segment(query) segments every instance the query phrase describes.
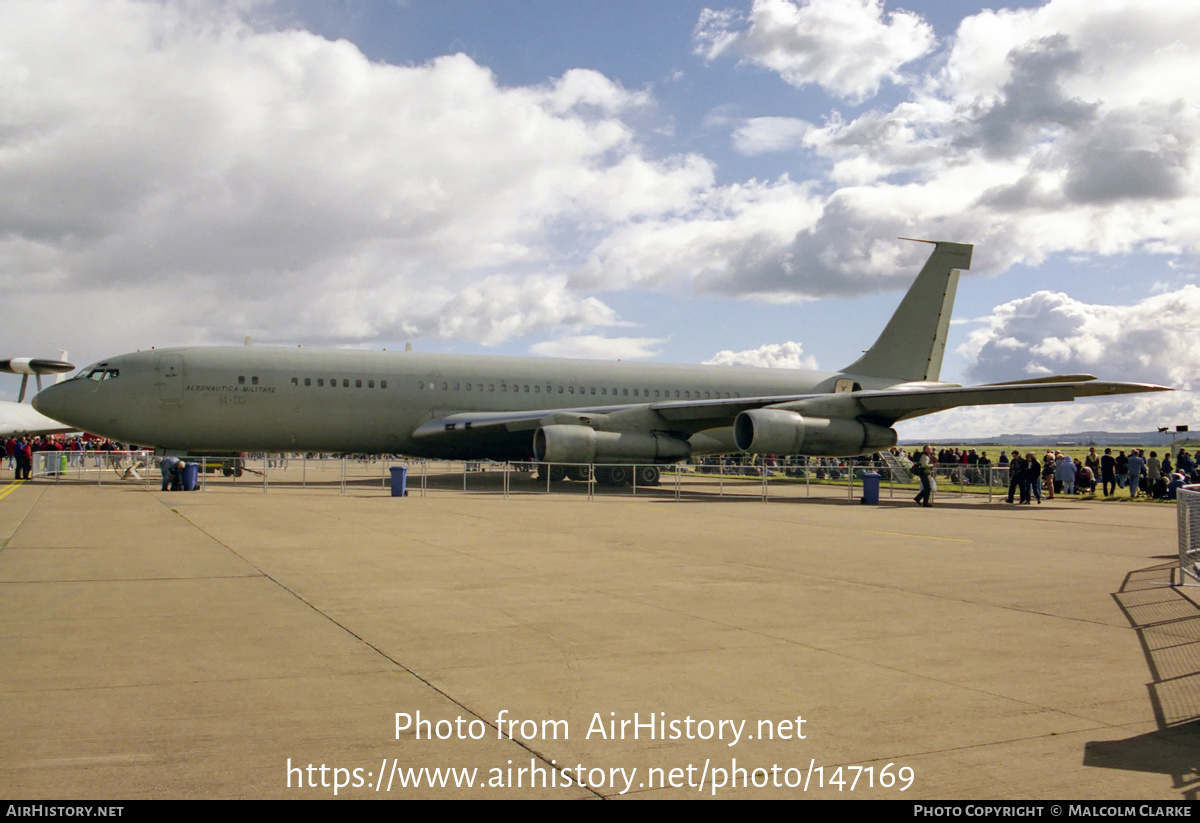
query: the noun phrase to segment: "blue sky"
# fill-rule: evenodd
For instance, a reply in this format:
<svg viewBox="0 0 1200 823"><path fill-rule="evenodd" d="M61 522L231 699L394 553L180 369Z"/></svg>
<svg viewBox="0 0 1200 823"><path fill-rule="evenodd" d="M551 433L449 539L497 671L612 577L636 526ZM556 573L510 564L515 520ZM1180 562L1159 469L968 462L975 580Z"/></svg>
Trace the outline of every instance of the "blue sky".
<svg viewBox="0 0 1200 823"><path fill-rule="evenodd" d="M8 2L0 10L0 271L14 299L2 333L8 356L49 356L66 347L77 364L152 345L256 342L434 350L839 368L873 342L925 255L903 235L976 243L975 265L961 283L943 379L969 383L1073 371L1171 385L1182 391L1097 405L977 409L906 423L902 437L1194 424L1200 290L1196 285L1198 96L1194 84L1200 9L1170 3L1063 0L990 10L978 5L830 0L734 2L340 2L142 3ZM0 391L14 397L18 380L9 377Z"/></svg>

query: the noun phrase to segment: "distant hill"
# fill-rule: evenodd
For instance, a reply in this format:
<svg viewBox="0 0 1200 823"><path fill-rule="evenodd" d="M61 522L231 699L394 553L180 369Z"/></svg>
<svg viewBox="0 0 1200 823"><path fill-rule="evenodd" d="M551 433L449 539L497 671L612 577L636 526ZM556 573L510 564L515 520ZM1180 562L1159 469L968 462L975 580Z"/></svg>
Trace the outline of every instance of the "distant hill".
<svg viewBox="0 0 1200 823"><path fill-rule="evenodd" d="M1088 431L1073 433L1045 434L1010 433L980 438L956 438L929 440L905 440L900 443L906 446L928 443L954 445L1014 445L1047 446L1063 445L1078 446L1112 446L1129 445L1153 447L1158 446L1172 446L1194 450L1198 444L1188 439L1192 433L1125 432Z"/></svg>

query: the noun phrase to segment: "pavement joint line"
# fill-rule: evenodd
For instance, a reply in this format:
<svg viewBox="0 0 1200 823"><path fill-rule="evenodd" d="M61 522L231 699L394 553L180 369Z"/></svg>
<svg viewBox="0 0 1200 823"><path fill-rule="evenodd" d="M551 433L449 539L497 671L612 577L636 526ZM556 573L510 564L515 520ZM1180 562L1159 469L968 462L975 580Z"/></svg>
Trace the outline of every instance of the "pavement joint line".
<svg viewBox="0 0 1200 823"><path fill-rule="evenodd" d="M864 529L865 533L879 534L897 536L912 537L922 539L927 539L969 543L974 543L974 540L963 538L944 537L933 535L928 535L909 533Z"/></svg>
<svg viewBox="0 0 1200 823"><path fill-rule="evenodd" d="M7 550L8 544L18 533L23 527L27 519L32 512L45 489L41 486L34 486L37 490L37 497L29 507L18 523L14 526L10 535L4 540L0 549ZM22 480L14 480L4 491L0 492L0 500L5 498L28 481Z"/></svg>
<svg viewBox="0 0 1200 823"><path fill-rule="evenodd" d="M189 686L225 683L247 683L296 680L304 681L305 675L293 674L251 677L208 678L202 679L146 681L112 684L103 684L73 687L58 687L10 690L4 694L27 694L89 692L99 692L129 689L157 688L164 685L179 686ZM386 667L375 670L347 671L340 675L355 677L381 674L396 675L395 668Z"/></svg>
<svg viewBox="0 0 1200 823"><path fill-rule="evenodd" d="M878 662L866 660L843 651L800 642L794 639L778 636L765 631L736 626L725 622L660 606L659 608L670 613L681 614L701 620L706 620L717 625L817 652L853 661L859 664L894 672L910 677L935 683L952 688L985 695L1038 709L1050 713L1071 717L1091 723L1097 723L1094 719L1015 697L997 693L983 688L958 683ZM641 603L653 608L654 604ZM1102 724L1099 728L1106 727L1110 724ZM1094 621L1083 621L1095 625ZM1114 627L1122 630L1128 627ZM1033 736L1043 737L1048 735Z"/></svg>
<svg viewBox="0 0 1200 823"><path fill-rule="evenodd" d="M157 582L172 581L203 580L255 579L266 576L259 573L253 574L200 575L183 577L141 577L119 578L79 578L65 579L59 578L27 580L0 580L0 585L47 584L78 583L95 584ZM24 547L12 551L28 550Z"/></svg>
<svg viewBox="0 0 1200 823"><path fill-rule="evenodd" d="M160 497L156 497L158 502L214 542L256 570L265 578L306 606L315 613L373 651L378 655L494 730L504 738L499 727L475 710L369 641L341 622L317 607L297 592L287 586L202 527L171 506ZM543 762L552 771L556 766L556 760L529 745L526 741L507 736L507 739ZM608 798L590 786L581 786L599 799Z"/></svg>
<svg viewBox="0 0 1200 823"><path fill-rule="evenodd" d="M795 574L812 580L893 591L912 595L975 605L1042 617L1046 617L1120 629L1126 629L1131 627L1098 621L990 602L985 600L975 600L922 591L875 583L864 582L838 577L821 576L802 571ZM725 561L731 565L741 565L757 569L767 569L750 563Z"/></svg>

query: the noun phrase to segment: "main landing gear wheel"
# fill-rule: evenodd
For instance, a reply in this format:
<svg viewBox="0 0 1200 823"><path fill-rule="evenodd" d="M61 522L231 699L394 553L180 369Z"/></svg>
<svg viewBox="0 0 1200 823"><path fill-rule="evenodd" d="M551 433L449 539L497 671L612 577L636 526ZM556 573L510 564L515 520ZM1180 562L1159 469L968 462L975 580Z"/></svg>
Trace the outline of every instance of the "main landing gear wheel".
<svg viewBox="0 0 1200 823"><path fill-rule="evenodd" d="M544 463L539 463L536 479L540 481L546 481L548 472L550 482L559 482L568 478L568 468L564 466L551 465Z"/></svg>
<svg viewBox="0 0 1200 823"><path fill-rule="evenodd" d="M637 484L640 486L657 486L660 482L660 470L657 466L647 465L636 467Z"/></svg>
<svg viewBox="0 0 1200 823"><path fill-rule="evenodd" d="M620 486L629 484L632 477L632 473L630 467L620 466L612 466L608 467L596 467L594 471L596 480L600 485L609 486Z"/></svg>

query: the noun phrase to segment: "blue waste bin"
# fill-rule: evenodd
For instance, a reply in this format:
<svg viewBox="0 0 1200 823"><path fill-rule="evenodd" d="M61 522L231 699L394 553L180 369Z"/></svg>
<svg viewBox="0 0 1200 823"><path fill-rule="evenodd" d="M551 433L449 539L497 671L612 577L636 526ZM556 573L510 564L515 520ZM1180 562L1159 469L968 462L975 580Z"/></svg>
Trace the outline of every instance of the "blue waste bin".
<svg viewBox="0 0 1200 823"><path fill-rule="evenodd" d="M863 496L860 502L865 505L878 505L879 501L880 481L881 475L877 472L871 471L863 474L862 479Z"/></svg>
<svg viewBox="0 0 1200 823"><path fill-rule="evenodd" d="M198 489L198 477L200 464L193 462L186 462L181 465L182 475L182 485L184 491L193 491Z"/></svg>
<svg viewBox="0 0 1200 823"><path fill-rule="evenodd" d="M391 496L396 497L403 497L407 496L406 486L407 466L394 466L390 467L391 477Z"/></svg>

